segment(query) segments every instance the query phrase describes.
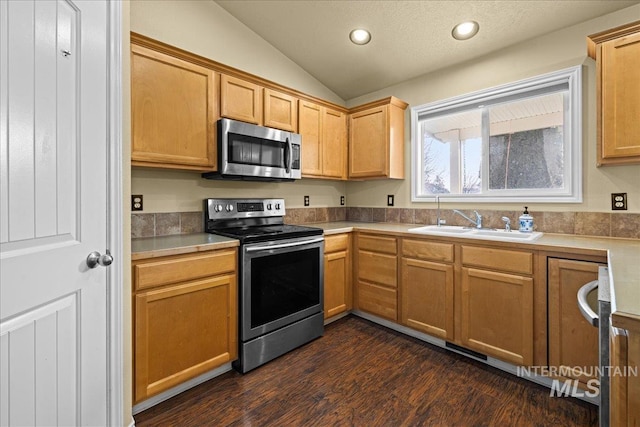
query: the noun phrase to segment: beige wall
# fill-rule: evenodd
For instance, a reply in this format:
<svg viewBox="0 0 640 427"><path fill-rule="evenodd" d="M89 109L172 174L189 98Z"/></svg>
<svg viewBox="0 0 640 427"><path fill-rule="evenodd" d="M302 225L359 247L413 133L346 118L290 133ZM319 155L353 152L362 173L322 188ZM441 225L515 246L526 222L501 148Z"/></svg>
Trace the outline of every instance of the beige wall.
<svg viewBox="0 0 640 427"><path fill-rule="evenodd" d="M131 30L219 62L259 76L286 86L344 106L344 101L287 57L227 12L213 1L193 0L170 1L164 0L131 0Z"/></svg>
<svg viewBox="0 0 640 427"><path fill-rule="evenodd" d="M259 76L300 91L341 105L345 102L272 46L230 15L213 1L169 1L135 0L131 2L131 30L225 64ZM204 180L196 173L135 168L132 172L131 189L133 194L142 194L144 198L144 213L202 211L202 199L210 197L285 197L286 207L303 207L304 195L310 195L311 207L328 207L339 206L340 196L346 194L346 183L338 181L304 179L293 183L256 183Z"/></svg>
<svg viewBox="0 0 640 427"><path fill-rule="evenodd" d="M346 194L346 183L338 181L317 180L305 179L293 182L248 182L207 180L200 178L199 174L191 172L154 170L150 169L135 168L132 172L132 194L144 194L144 213L202 211L204 198L223 198L244 197L273 198L277 197L285 199L285 207L303 207L304 195L309 195L311 207L330 207L339 206L340 196Z"/></svg>
<svg viewBox="0 0 640 427"><path fill-rule="evenodd" d="M584 202L579 204L538 204L533 208L538 211L610 211L610 192L628 192L629 212L640 212L640 196L632 185L640 179L640 166L621 166L596 168L595 62L586 56L586 36L640 18L640 4L626 9L522 43L475 60L442 70L348 101L346 106L353 106L391 95L396 96L415 106L577 65L583 65L583 178ZM131 30L138 32L307 93L344 105L337 96L212 1L157 1L135 0L131 2ZM261 197L284 196L288 207L303 207L303 195L310 195L312 207L339 206L339 195L347 195L347 206L386 207L386 194L395 194L397 207L430 207L431 203L411 203L410 198L410 114L408 109L406 115L406 144L405 149L406 179L401 181L387 180L347 183L336 181L304 179L294 183L248 183L205 181L196 173L138 169L132 170L132 193L145 195L145 213L201 210L201 199L208 197ZM477 204L457 203L451 207L484 207ZM499 204L502 208L517 209L521 203Z"/></svg>
<svg viewBox="0 0 640 427"><path fill-rule="evenodd" d="M610 212L610 192L627 192L629 212L640 212L640 192L637 188L640 178L640 166L620 166L596 168L596 147L595 61L586 56L586 36L607 29L640 19L640 4L629 8L519 44L472 61L425 75L415 79L348 101L350 107L391 95L397 96L410 104L406 114L405 131L406 135L405 158L407 177L404 181L368 182L349 183L347 187L348 206L386 206L386 194L396 194L396 206L417 208L430 207L434 203L411 203L409 162L410 156L410 108L416 106L523 79L577 65L583 65L583 200L581 204L537 204L532 209L538 211L589 211ZM500 204L501 207L512 209L519 208L521 204ZM471 207L470 204L457 203L451 207ZM475 207L484 209L488 207L474 202Z"/></svg>

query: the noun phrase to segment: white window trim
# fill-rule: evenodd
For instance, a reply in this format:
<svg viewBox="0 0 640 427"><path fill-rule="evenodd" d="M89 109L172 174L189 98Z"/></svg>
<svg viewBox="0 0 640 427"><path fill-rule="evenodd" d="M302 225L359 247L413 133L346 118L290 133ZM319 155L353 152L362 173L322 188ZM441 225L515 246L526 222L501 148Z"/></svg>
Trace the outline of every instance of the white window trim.
<svg viewBox="0 0 640 427"><path fill-rule="evenodd" d="M437 196L451 201L464 202L495 203L508 202L573 203L582 203L582 66L576 66L535 77L443 100L417 106L411 108L411 202L434 202ZM559 190L545 190L545 195L527 194L526 190L518 190L518 195L511 194L496 197L496 190L492 190L493 194L487 195L471 194L467 195L457 194L422 195L418 193L421 170L420 133L418 117L426 113L434 113L458 107L476 104L501 97L508 93L512 94L530 91L534 88L541 88L564 83L569 85L569 113L565 117L565 132L569 131L569 150L565 151L565 168L571 168L571 172L564 177L571 180L565 189ZM541 190L531 190L537 193ZM483 163L483 170L487 170Z"/></svg>

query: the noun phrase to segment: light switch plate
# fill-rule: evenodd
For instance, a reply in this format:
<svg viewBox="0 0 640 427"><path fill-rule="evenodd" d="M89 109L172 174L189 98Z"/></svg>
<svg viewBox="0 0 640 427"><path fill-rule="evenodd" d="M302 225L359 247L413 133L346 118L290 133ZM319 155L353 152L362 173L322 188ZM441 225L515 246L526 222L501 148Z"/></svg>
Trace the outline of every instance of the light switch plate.
<svg viewBox="0 0 640 427"><path fill-rule="evenodd" d="M394 206L394 195L388 195L387 198L387 206Z"/></svg>

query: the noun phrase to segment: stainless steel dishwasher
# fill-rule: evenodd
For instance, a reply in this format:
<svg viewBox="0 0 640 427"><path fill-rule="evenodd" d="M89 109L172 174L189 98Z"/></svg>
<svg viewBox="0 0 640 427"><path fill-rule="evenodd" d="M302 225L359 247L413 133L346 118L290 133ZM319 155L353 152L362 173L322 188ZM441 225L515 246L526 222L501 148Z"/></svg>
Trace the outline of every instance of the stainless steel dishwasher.
<svg viewBox="0 0 640 427"><path fill-rule="evenodd" d="M598 328L599 334L599 376L600 386L599 423L600 427L608 427L609 423L610 401L609 403L610 381L608 373L608 366L610 365L609 342L609 333L611 309L608 267L599 267L598 280L587 283L580 288L577 295L578 306L585 319L590 322L593 326Z"/></svg>

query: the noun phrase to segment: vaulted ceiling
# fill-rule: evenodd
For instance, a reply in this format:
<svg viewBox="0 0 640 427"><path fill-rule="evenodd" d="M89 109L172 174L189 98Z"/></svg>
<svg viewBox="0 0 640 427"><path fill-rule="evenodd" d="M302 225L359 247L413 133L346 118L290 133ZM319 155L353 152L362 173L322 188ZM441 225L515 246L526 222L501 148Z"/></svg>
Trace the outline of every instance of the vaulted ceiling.
<svg viewBox="0 0 640 427"><path fill-rule="evenodd" d="M457 64L532 38L640 3L639 1L597 0L549 0L451 1L417 0L409 1L353 0L217 0L218 4L343 99L348 100L439 69ZM477 36L467 41L457 41L450 36L453 26L465 20L475 20L481 25ZM365 28L372 33L372 42L363 46L353 45L347 36L353 28ZM639 17L630 17L630 21L639 20Z"/></svg>

